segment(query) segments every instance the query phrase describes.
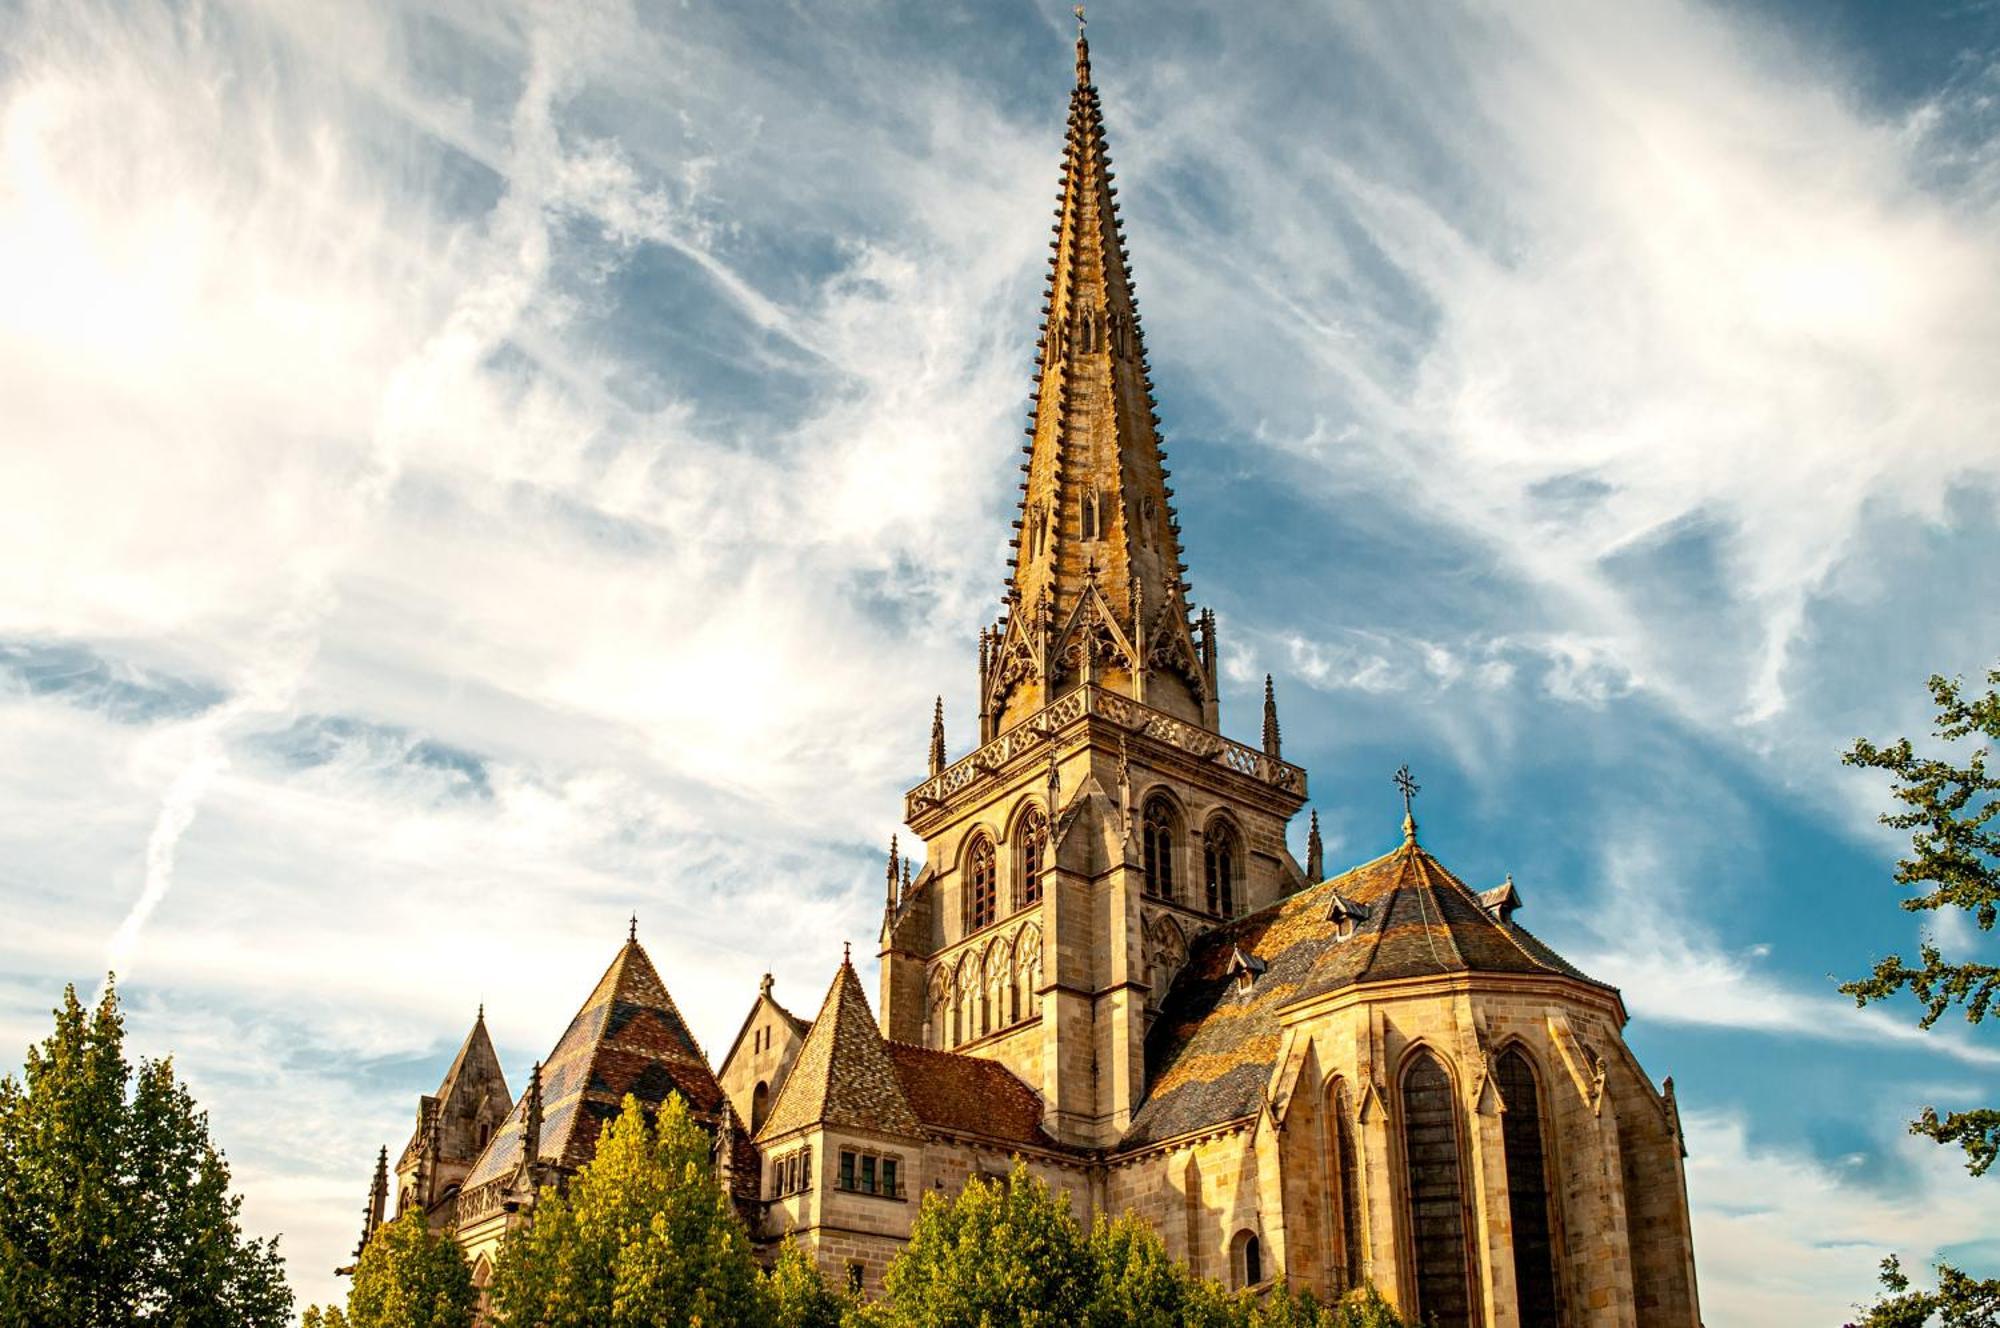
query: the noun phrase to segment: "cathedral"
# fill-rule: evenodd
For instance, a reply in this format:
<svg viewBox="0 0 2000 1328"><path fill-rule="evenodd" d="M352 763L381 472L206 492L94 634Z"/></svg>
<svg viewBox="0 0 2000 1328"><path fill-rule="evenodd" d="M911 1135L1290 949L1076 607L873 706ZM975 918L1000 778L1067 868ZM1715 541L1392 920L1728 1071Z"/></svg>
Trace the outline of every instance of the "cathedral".
<svg viewBox="0 0 2000 1328"><path fill-rule="evenodd" d="M846 958L809 1019L780 1004L766 975L732 1044L712 1067L633 932L517 1099L512 1098L481 1014L398 1158L379 1158L362 1235L413 1205L457 1237L485 1285L503 1234L530 1218L537 1190L576 1172L627 1092L651 1104L679 1092L713 1136L716 1172L760 1245L792 1236L834 1280L875 1292L926 1194L1006 1173L1015 1158L1069 1196L1079 1214L1138 1212L1197 1274L1251 1289L1282 1279L1327 1296L1370 1282L1408 1317L1450 1328L1699 1328L1681 1127L1670 1080L1657 1090L1624 1041L1619 990L1574 968L1524 927L1513 879L1476 889L1425 850L1408 796L1382 856L1329 874L1314 817L1303 865L1287 849L1287 826L1307 802L1307 772L1286 761L1268 679L1258 746L1239 744L1220 731L1217 618L1193 606L1088 48L1079 36L1005 612L979 636L977 744L952 760L940 708L930 731L927 777L905 796L910 853L890 848L873 1000Z"/></svg>

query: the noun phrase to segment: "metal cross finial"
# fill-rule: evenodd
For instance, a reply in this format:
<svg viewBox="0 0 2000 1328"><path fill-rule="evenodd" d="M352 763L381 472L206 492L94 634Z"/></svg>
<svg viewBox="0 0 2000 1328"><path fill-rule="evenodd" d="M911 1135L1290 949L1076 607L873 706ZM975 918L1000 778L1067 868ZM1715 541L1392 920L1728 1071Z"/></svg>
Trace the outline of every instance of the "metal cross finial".
<svg viewBox="0 0 2000 1328"><path fill-rule="evenodd" d="M636 928L637 924L636 913L631 916L628 931L628 941L636 942Z"/></svg>
<svg viewBox="0 0 2000 1328"><path fill-rule="evenodd" d="M1076 18L1080 34L1085 27L1087 23L1085 15L1085 6L1080 4L1074 7L1073 12Z"/></svg>
<svg viewBox="0 0 2000 1328"><path fill-rule="evenodd" d="M1407 764L1398 768L1393 778L1402 795L1405 805L1406 818L1412 814L1412 800L1420 790L1420 786L1414 779Z"/></svg>

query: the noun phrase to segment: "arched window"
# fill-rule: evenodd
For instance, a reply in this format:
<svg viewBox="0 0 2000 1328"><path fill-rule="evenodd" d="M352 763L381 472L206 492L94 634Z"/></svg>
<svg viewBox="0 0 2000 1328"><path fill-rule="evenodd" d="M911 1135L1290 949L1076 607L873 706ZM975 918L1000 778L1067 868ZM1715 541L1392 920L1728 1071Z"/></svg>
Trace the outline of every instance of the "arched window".
<svg viewBox="0 0 2000 1328"><path fill-rule="evenodd" d="M1030 924L1017 935L1013 955L1015 1018L1034 1019L1040 1012L1040 991L1042 964L1042 937L1039 929Z"/></svg>
<svg viewBox="0 0 2000 1328"><path fill-rule="evenodd" d="M995 853L991 842L982 836L975 840L967 858L966 904L967 930L976 930L992 923L996 917Z"/></svg>
<svg viewBox="0 0 2000 1328"><path fill-rule="evenodd" d="M1239 1287L1253 1287L1264 1281L1260 1241L1254 1233L1246 1229L1238 1233L1232 1242L1233 1270Z"/></svg>
<svg viewBox="0 0 2000 1328"><path fill-rule="evenodd" d="M1145 894L1155 897L1170 900L1175 899L1174 856L1179 827L1178 818L1171 800L1157 794L1146 802L1142 819L1142 850Z"/></svg>
<svg viewBox="0 0 2000 1328"><path fill-rule="evenodd" d="M1212 823L1204 839L1204 859L1207 909L1213 915L1232 918L1236 914L1237 894L1237 874L1242 857L1239 837L1233 827L1225 820Z"/></svg>
<svg viewBox="0 0 2000 1328"><path fill-rule="evenodd" d="M1039 808L1030 808L1023 817L1018 832L1017 862L1018 866L1015 906L1021 908L1038 902L1042 896L1044 871L1048 855L1048 820Z"/></svg>
<svg viewBox="0 0 2000 1328"><path fill-rule="evenodd" d="M1447 1071L1435 1055L1425 1051L1416 1060L1403 1078L1403 1097L1410 1228L1414 1250L1417 1297L1416 1318L1441 1328L1467 1328L1472 1323L1462 1180L1454 1091Z"/></svg>
<svg viewBox="0 0 2000 1328"><path fill-rule="evenodd" d="M1354 1119L1351 1102L1344 1079L1335 1078L1328 1096L1328 1114L1331 1143L1329 1155L1337 1193L1338 1248L1342 1275L1337 1283L1338 1289L1345 1290L1361 1286L1365 1273L1362 1244L1363 1222L1362 1215L1361 1176L1354 1136Z"/></svg>
<svg viewBox="0 0 2000 1328"><path fill-rule="evenodd" d="M770 1090L767 1082L760 1081L754 1086L751 1107L751 1130L754 1134L763 1124L768 1114Z"/></svg>
<svg viewBox="0 0 2000 1328"><path fill-rule="evenodd" d="M1495 1076L1504 1106L1503 1133L1520 1323L1553 1325L1559 1323L1551 1225L1537 1086L1532 1068L1519 1047L1513 1047L1500 1057Z"/></svg>

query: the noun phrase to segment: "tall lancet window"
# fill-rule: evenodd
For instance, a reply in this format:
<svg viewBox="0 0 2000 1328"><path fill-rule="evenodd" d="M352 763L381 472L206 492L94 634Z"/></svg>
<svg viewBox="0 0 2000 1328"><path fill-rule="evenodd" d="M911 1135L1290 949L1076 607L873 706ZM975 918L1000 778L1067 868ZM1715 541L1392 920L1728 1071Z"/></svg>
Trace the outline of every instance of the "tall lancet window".
<svg viewBox="0 0 2000 1328"><path fill-rule="evenodd" d="M1145 893L1153 897L1171 900L1175 898L1174 856L1178 831L1178 817L1171 801L1162 795L1156 795L1146 803L1142 819L1142 851Z"/></svg>
<svg viewBox="0 0 2000 1328"><path fill-rule="evenodd" d="M1211 825L1204 838L1204 860L1207 910L1212 914L1223 917L1234 917L1237 906L1237 871L1242 857L1239 837L1228 821L1217 821Z"/></svg>
<svg viewBox="0 0 2000 1328"><path fill-rule="evenodd" d="M965 896L965 910L968 930L976 930L992 923L996 916L996 886L995 853L991 841L980 835L975 841L967 857Z"/></svg>
<svg viewBox="0 0 2000 1328"><path fill-rule="evenodd" d="M1344 1079L1335 1079L1328 1097L1328 1114L1332 1143L1330 1159L1336 1183L1339 1227L1338 1235L1342 1274L1337 1284L1342 1291L1359 1286L1365 1277L1360 1169L1354 1134L1354 1119L1350 1097Z"/></svg>
<svg viewBox="0 0 2000 1328"><path fill-rule="evenodd" d="M1469 1328L1472 1322L1467 1238L1456 1102L1450 1076L1435 1055L1427 1052L1419 1056L1405 1075L1402 1088L1410 1229L1415 1260L1417 1302L1415 1320L1443 1328Z"/></svg>
<svg viewBox="0 0 2000 1328"><path fill-rule="evenodd" d="M1560 1323L1543 1141L1536 1079L1525 1055L1518 1046L1504 1053L1496 1068L1496 1079L1504 1105L1503 1132L1520 1323L1552 1326Z"/></svg>
<svg viewBox="0 0 2000 1328"><path fill-rule="evenodd" d="M1037 902L1042 898L1044 872L1049 850L1048 820L1039 808L1031 808L1023 817L1019 828L1016 857L1018 865L1015 906L1021 909Z"/></svg>

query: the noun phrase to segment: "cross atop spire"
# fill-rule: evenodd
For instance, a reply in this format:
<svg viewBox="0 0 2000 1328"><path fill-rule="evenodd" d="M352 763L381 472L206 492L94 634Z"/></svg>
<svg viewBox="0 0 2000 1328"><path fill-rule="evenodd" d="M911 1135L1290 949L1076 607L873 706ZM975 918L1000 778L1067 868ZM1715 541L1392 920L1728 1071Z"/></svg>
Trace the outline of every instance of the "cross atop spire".
<svg viewBox="0 0 2000 1328"><path fill-rule="evenodd" d="M1172 500L1102 117L1079 14L1076 84L1072 92L1041 330L1021 504L1004 618L982 649L981 741L990 740L1085 680L1213 729L1215 677L1210 644L1196 645Z"/></svg>
<svg viewBox="0 0 2000 1328"><path fill-rule="evenodd" d="M637 922L636 912L631 915L628 930L628 942L636 943L636 930Z"/></svg>
<svg viewBox="0 0 2000 1328"><path fill-rule="evenodd" d="M1403 827L1406 843L1416 843L1417 825L1413 816L1413 800L1420 790L1420 786L1413 777L1407 764L1403 764L1392 778L1402 795L1405 807L1405 814Z"/></svg>

